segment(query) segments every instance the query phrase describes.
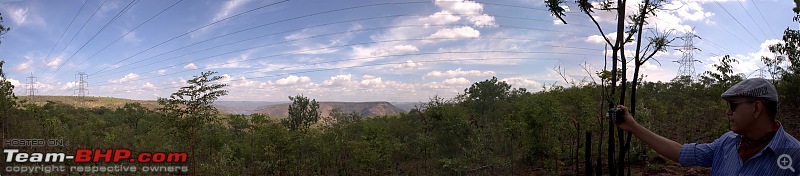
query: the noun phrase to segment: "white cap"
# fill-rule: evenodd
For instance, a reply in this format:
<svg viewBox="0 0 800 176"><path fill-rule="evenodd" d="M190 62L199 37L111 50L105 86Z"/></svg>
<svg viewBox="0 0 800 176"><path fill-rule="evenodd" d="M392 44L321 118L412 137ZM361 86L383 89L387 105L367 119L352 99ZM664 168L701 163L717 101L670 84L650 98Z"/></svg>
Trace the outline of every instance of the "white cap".
<svg viewBox="0 0 800 176"><path fill-rule="evenodd" d="M744 97L763 98L771 101L778 102L778 94L776 89L773 84L769 81L765 79L761 78L751 78L740 82L734 85L729 89L720 95L723 99L728 100L734 97Z"/></svg>

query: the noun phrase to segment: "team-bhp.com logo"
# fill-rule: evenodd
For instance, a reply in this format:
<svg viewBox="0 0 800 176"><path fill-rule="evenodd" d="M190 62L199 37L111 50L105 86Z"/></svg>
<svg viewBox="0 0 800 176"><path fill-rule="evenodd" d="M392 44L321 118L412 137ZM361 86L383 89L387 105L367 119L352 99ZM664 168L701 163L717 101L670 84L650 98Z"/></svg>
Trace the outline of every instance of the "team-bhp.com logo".
<svg viewBox="0 0 800 176"><path fill-rule="evenodd" d="M75 155L68 155L65 153L28 153L20 152L19 149L4 149L3 152L6 156L5 162L18 163L24 163L29 162L33 163L46 162L64 162L67 160L72 160L77 163L84 163L91 162L98 163L103 162L107 163L111 162L116 163L122 162L141 163L186 163L187 155L185 152L173 153L155 152L157 153L140 153L136 156L132 156L132 152L128 149L115 149L117 150L107 149L103 150L99 149L92 150L86 149L78 149L75 153Z"/></svg>
<svg viewBox="0 0 800 176"><path fill-rule="evenodd" d="M188 173L188 166L182 165L187 163L188 156L186 152L141 152L137 154L126 148L110 149L77 149L73 154L61 152L29 152L12 147L22 147L26 148L33 147L66 147L64 140L24 139L12 139L4 141L3 157L5 168L1 173L30 173L35 174L42 173L46 174L56 172L103 173L118 174L126 172L131 173L147 172L152 173Z"/></svg>

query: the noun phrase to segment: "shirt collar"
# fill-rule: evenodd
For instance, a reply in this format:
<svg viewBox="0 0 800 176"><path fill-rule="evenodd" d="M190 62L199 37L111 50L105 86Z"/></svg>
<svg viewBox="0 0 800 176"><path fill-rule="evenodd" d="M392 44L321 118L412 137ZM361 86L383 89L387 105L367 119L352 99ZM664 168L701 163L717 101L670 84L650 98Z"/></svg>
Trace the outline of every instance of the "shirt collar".
<svg viewBox="0 0 800 176"><path fill-rule="evenodd" d="M779 148L785 148L784 144L783 143L787 140L786 137L788 134L785 132L783 124L781 124L778 130L773 138L767 145L765 148L769 148L772 150ZM779 123L781 122L777 122L775 123Z"/></svg>

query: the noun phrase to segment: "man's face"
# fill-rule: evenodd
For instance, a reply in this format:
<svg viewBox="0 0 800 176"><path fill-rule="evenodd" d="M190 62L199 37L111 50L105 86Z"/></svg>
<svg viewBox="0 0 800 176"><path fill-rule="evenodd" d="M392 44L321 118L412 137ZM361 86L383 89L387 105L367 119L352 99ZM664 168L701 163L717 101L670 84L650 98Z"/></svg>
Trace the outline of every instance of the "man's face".
<svg viewBox="0 0 800 176"><path fill-rule="evenodd" d="M728 101L729 108L726 113L727 113L730 123L732 131L738 134L743 134L747 132L750 128L750 126L754 124L755 120L755 113L754 100L742 97L736 97Z"/></svg>

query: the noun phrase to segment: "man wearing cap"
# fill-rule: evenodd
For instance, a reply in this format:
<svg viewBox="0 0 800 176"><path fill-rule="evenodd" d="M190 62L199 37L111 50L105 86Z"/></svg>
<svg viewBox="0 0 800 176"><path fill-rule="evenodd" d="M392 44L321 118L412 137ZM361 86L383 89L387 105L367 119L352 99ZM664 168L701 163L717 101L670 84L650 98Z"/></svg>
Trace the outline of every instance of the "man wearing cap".
<svg viewBox="0 0 800 176"><path fill-rule="evenodd" d="M778 168L779 158L786 149L800 150L800 142L784 131L784 127L777 120L778 95L774 86L767 80L760 78L751 78L737 83L720 96L729 103L729 108L726 113L730 122L731 130L712 142L703 144L692 143L683 145L654 133L638 124L624 106L618 106L625 112L625 121L616 125L626 131L630 132L661 155L679 163L683 166L695 166L712 167L712 175L778 175L787 174L800 175L800 168L794 168L800 161ZM788 171L791 166L793 171ZM800 159L795 156L795 160Z"/></svg>

